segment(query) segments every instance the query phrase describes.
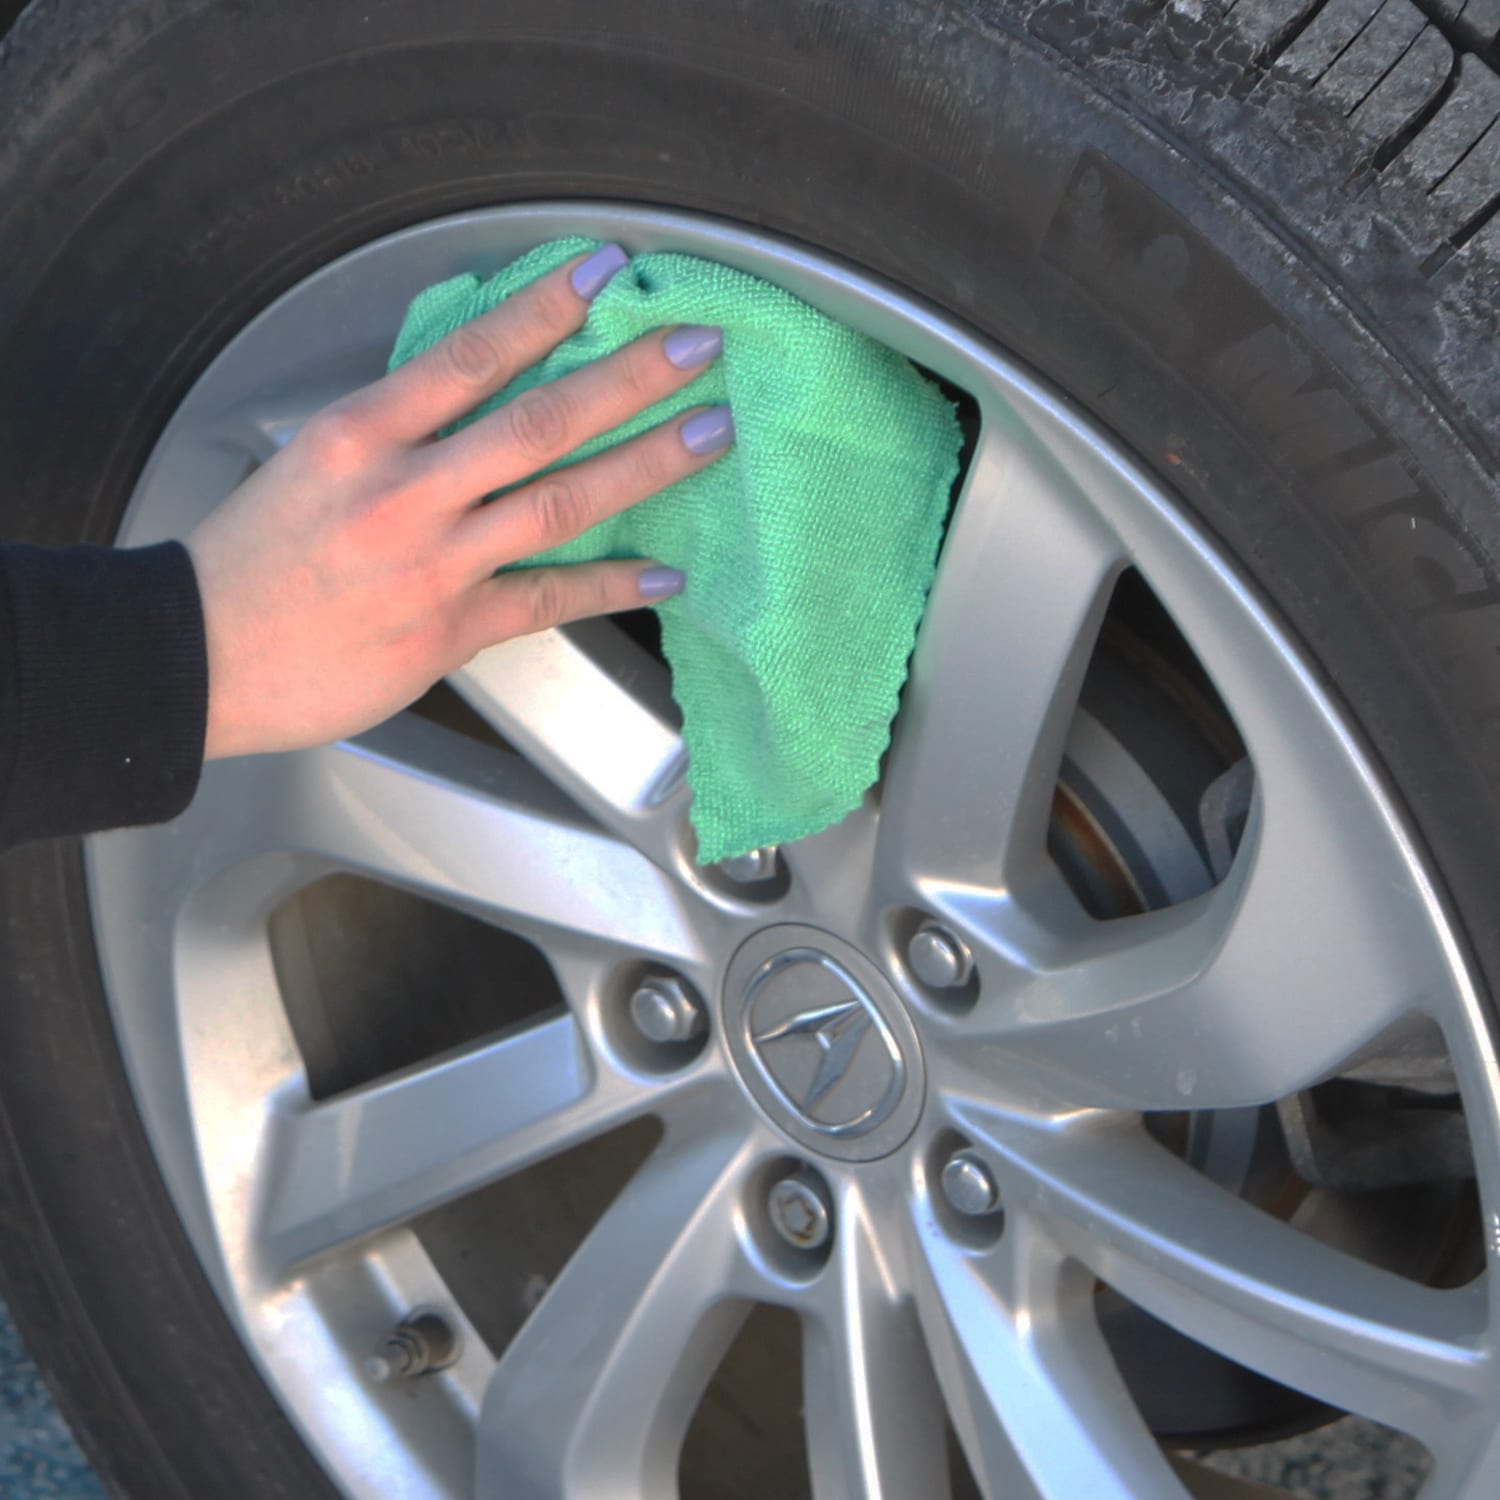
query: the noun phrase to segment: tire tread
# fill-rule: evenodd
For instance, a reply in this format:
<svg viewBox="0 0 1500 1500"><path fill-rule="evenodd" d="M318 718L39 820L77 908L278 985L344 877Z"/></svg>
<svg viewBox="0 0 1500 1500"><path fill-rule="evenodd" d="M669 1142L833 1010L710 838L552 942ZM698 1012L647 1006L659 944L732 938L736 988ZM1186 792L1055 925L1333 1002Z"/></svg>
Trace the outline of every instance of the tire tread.
<svg viewBox="0 0 1500 1500"><path fill-rule="evenodd" d="M1500 234L1493 230L1500 186L1500 77L1491 54L1464 38L1480 36L1471 23L1488 11L1467 8L1468 27L1439 14L1432 0L1139 0L1033 0L1023 11L1025 29L1132 104L1144 121L1169 124L1185 147L1248 194L1303 252L1320 260L1329 286L1350 301L1403 364L1437 374L1429 392L1492 476L1500 475L1500 390L1489 351L1500 338ZM997 21L1006 8L990 1Z"/></svg>

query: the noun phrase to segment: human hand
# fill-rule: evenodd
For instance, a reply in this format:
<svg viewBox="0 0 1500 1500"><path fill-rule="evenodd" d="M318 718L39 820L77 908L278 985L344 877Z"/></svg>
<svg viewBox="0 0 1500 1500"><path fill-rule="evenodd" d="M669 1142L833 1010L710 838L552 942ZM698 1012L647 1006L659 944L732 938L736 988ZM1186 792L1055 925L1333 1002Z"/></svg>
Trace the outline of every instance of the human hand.
<svg viewBox="0 0 1500 1500"><path fill-rule="evenodd" d="M549 274L383 378L326 408L191 532L186 544L196 566L207 629L209 696L205 758L310 747L362 731L411 703L435 682L492 643L588 616L634 608L681 591L683 575L644 561L609 561L496 574L497 569L546 551L715 460L734 438L727 407L699 408L603 453L538 479L537 473L692 381L717 355L723 343L717 329L686 327L649 334L602 360L538 387L447 438L432 435L470 412L583 325L590 300L627 261L619 247L609 246ZM481 496L519 485L488 505Z"/></svg>

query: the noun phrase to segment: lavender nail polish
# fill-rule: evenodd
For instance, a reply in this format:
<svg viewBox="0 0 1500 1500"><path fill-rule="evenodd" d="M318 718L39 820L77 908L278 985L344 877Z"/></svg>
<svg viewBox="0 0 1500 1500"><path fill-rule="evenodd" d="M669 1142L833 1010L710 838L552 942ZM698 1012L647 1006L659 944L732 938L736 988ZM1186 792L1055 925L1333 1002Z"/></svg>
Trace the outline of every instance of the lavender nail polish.
<svg viewBox="0 0 1500 1500"><path fill-rule="evenodd" d="M684 573L674 568L663 566L654 566L643 571L638 578L638 591L643 599L662 599L682 593L687 578Z"/></svg>
<svg viewBox="0 0 1500 1500"><path fill-rule="evenodd" d="M723 351L723 331L716 327L700 325L684 325L670 331L663 340L663 351L670 362L679 369L688 370L707 364Z"/></svg>
<svg viewBox="0 0 1500 1500"><path fill-rule="evenodd" d="M628 263L628 255L618 244L611 243L594 252L575 267L571 274L570 281L575 292L584 299L591 300L599 294L614 275Z"/></svg>
<svg viewBox="0 0 1500 1500"><path fill-rule="evenodd" d="M680 430L681 439L689 451L701 457L726 449L735 438L735 426L731 410L726 404L703 409L686 420Z"/></svg>

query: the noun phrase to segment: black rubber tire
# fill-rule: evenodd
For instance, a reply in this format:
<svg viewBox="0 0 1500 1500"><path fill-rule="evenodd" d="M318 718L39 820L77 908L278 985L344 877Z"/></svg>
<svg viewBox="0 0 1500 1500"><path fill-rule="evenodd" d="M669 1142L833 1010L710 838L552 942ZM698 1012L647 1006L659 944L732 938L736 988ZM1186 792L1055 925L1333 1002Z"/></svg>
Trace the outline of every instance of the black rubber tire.
<svg viewBox="0 0 1500 1500"><path fill-rule="evenodd" d="M866 0L857 6L806 0L322 0L36 0L0 50L0 453L6 536L52 542L110 538L138 468L172 406L223 341L275 293L333 256L390 229L463 207L580 194L691 208L754 223L848 257L931 299L1023 357L1128 442L1214 531L1289 621L1368 736L1429 846L1485 976L1500 977L1500 507L1497 503L1500 82L1483 58L1488 39L1454 0L1390 0L1259 0L1181 5L1138 0ZM59 842L0 860L0 1257L17 1316L109 1484L134 1500L239 1500L332 1494L220 1315L169 1205L134 1111L103 1003L77 846Z"/></svg>

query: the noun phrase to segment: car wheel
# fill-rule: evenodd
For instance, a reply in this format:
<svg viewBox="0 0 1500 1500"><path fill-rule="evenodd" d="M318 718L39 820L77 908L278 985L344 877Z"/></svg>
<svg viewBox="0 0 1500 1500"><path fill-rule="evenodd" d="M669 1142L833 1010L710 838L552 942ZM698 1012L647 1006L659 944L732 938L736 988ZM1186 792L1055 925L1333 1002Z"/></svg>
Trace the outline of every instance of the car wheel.
<svg viewBox="0 0 1500 1500"><path fill-rule="evenodd" d="M126 1496L756 1496L1215 1497L1265 1493L1226 1453L1349 1416L1403 1439L1425 1494L1479 1500L1500 1472L1492 1260L1500 1251L1500 1087L1494 1016L1499 549L1492 441L1497 95L1481 36L1406 4L733 6L38 2L4 44L0 330L11 535L140 543L182 533L329 398L377 374L412 293L568 232L711 256L776 282L910 357L958 401L970 440L938 573L880 787L827 834L710 870L694 863L676 717L649 617L549 633L494 649L369 736L311 753L218 763L174 824L16 851L2 864L1 1253L19 1317L111 1483Z"/></svg>

